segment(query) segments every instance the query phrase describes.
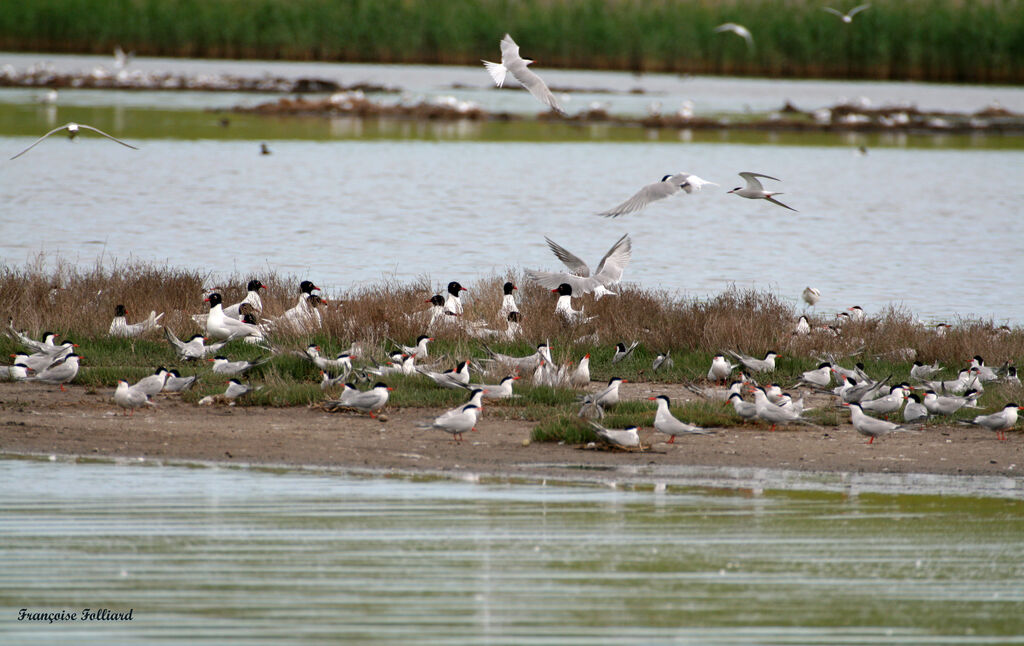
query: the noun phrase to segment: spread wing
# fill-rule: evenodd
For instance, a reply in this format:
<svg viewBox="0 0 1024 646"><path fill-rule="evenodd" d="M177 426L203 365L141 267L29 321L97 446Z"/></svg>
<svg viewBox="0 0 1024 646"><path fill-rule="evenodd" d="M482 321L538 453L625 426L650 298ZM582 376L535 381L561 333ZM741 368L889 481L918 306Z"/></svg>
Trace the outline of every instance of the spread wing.
<svg viewBox="0 0 1024 646"><path fill-rule="evenodd" d="M593 277L605 285L614 284L620 281L623 272L631 260L631 241L628 234L624 234L603 257Z"/></svg>
<svg viewBox="0 0 1024 646"><path fill-rule="evenodd" d="M586 277L590 276L590 270L588 265L581 259L553 241L545 236L545 239L552 252L565 264L572 273L582 277Z"/></svg>
<svg viewBox="0 0 1024 646"><path fill-rule="evenodd" d="M642 210L652 202L666 198L678 192L680 185L686 182L685 178L680 181L675 181L678 175L674 175L665 181L661 181L646 185L630 198L613 208L596 214L605 217L617 217Z"/></svg>

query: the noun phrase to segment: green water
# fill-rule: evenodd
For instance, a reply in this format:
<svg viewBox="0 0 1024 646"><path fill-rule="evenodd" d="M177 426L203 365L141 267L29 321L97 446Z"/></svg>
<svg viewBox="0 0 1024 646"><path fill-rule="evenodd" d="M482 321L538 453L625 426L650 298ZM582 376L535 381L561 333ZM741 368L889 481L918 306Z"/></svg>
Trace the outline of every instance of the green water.
<svg viewBox="0 0 1024 646"><path fill-rule="evenodd" d="M0 642L67 644L174 643L541 643L564 644L645 643L1024 643L1024 501L1018 499L772 490L724 489L684 486L663 488L550 485L497 481L469 482L236 470L78 464L8 460L0 462ZM18 623L17 609L79 611L85 607L134 612L132 622Z"/></svg>

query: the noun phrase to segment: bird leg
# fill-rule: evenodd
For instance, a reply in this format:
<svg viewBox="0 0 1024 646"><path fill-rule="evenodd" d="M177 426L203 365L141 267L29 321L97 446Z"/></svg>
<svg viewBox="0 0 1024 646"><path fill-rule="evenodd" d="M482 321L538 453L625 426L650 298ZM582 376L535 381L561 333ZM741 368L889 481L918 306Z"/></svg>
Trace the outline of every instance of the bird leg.
<svg viewBox="0 0 1024 646"><path fill-rule="evenodd" d="M666 443L670 444L673 444L676 437L677 436L674 435L670 436L670 440Z"/></svg>
<svg viewBox="0 0 1024 646"><path fill-rule="evenodd" d="M876 437L872 436L867 443L868 444L872 444L875 438Z"/></svg>

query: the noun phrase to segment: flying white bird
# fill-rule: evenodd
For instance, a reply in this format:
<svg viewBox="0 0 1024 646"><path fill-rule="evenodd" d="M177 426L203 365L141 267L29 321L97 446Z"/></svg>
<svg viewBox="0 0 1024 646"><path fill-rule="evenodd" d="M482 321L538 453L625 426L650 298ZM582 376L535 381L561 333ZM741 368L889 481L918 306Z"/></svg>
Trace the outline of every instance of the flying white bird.
<svg viewBox="0 0 1024 646"><path fill-rule="evenodd" d="M631 197L617 206L596 215L613 218L640 211L645 208L651 203L677 194L682 190L689 194L695 190L699 190L705 185L719 185L693 175L683 172L671 175L666 175L659 181L646 185Z"/></svg>
<svg viewBox="0 0 1024 646"><path fill-rule="evenodd" d="M867 9L872 5L869 4L863 4L852 9L845 14L831 7L823 7L822 9L827 12L839 17L844 24L851 24L854 16L858 13Z"/></svg>
<svg viewBox="0 0 1024 646"><path fill-rule="evenodd" d="M620 282L623 273L631 259L631 241L628 234L624 234L603 256L595 272L591 273L589 266L580 258L546 237L547 244L554 254L566 265L571 273L526 270L527 277L534 282L548 289L556 290L562 283L568 283L577 294L593 293L598 300L604 295L614 295L608 288Z"/></svg>
<svg viewBox="0 0 1024 646"><path fill-rule="evenodd" d="M731 22L727 22L715 27L714 31L717 33L731 32L742 38L746 41L748 47L752 48L754 45L752 34L747 28L739 24Z"/></svg>
<svg viewBox="0 0 1024 646"><path fill-rule="evenodd" d="M73 122L69 122L48 132L38 139L28 147L15 155L11 159L13 160L27 152L51 135L61 130L68 129L68 137L73 140L78 136L80 127L91 130L105 137L132 149L137 150L139 149L94 127L84 124L78 124Z"/></svg>
<svg viewBox="0 0 1024 646"><path fill-rule="evenodd" d="M763 186L757 178L760 177L777 181L781 181L776 178L762 174L750 172L740 172L739 175L745 179L747 183L745 187L737 187L727 192L736 194L739 196L750 199L762 199L796 212L798 211L778 201L773 198L774 195L783 194L779 192L766 191Z"/></svg>
<svg viewBox="0 0 1024 646"><path fill-rule="evenodd" d="M551 91L540 77L527 67L535 61L522 58L519 53L519 47L513 40L510 35L506 34L500 43L502 58L500 64L487 61L482 61L485 67L497 86L503 87L508 72L539 101L564 117L566 114Z"/></svg>

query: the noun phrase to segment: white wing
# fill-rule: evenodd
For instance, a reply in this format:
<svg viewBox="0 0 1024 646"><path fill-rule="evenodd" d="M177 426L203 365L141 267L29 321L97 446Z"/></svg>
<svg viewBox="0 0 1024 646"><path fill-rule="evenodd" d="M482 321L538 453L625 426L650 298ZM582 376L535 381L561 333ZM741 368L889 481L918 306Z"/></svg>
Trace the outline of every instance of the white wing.
<svg viewBox="0 0 1024 646"><path fill-rule="evenodd" d="M582 277L586 277L590 276L590 271L589 267L584 261L550 239L545 236L545 239L549 247L559 260L565 264L572 273Z"/></svg>
<svg viewBox="0 0 1024 646"><path fill-rule="evenodd" d="M739 175L745 179L747 183L747 189L759 191L763 191L763 185L755 178L760 177L776 181L781 181L776 178L762 174L750 172L740 172Z"/></svg>
<svg viewBox="0 0 1024 646"><path fill-rule="evenodd" d="M851 18L856 14L864 10L868 9L872 5L868 4L859 5L850 11L847 15L851 17Z"/></svg>
<svg viewBox="0 0 1024 646"><path fill-rule="evenodd" d="M16 156L11 157L11 160L15 159L20 156L27 152L33 148L45 139L51 135L55 133L68 127L72 123L68 123L54 129L45 134L38 139L28 147L15 155Z"/></svg>
<svg viewBox="0 0 1024 646"><path fill-rule="evenodd" d="M78 124L80 128L85 128L91 130L125 146L133 149L138 151L138 148L112 136L94 127L84 124Z"/></svg>
<svg viewBox="0 0 1024 646"><path fill-rule="evenodd" d="M666 198L678 192L685 180L677 181L678 175L670 176L666 181L661 181L646 185L630 198L613 208L596 214L605 217L617 217L641 210L654 201Z"/></svg>
<svg viewBox="0 0 1024 646"><path fill-rule="evenodd" d="M617 283L621 280L623 272L631 260L631 241L628 234L624 234L603 257L594 276L602 285L606 286Z"/></svg>
<svg viewBox="0 0 1024 646"><path fill-rule="evenodd" d="M509 70L518 81L540 102L560 114L565 115L566 113L542 79L523 64L521 67L512 67Z"/></svg>
<svg viewBox="0 0 1024 646"><path fill-rule="evenodd" d="M846 17L843 13L833 8L829 7L823 7L822 10L841 18Z"/></svg>
<svg viewBox="0 0 1024 646"><path fill-rule="evenodd" d="M508 70L504 65L484 60L483 63L487 71L494 81L497 87L502 87L504 84Z"/></svg>

